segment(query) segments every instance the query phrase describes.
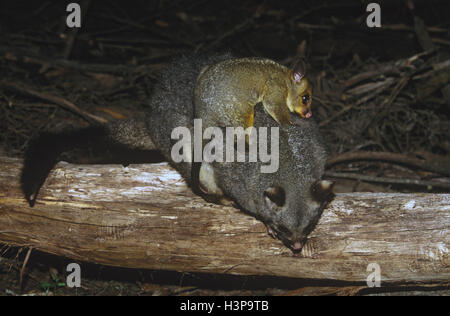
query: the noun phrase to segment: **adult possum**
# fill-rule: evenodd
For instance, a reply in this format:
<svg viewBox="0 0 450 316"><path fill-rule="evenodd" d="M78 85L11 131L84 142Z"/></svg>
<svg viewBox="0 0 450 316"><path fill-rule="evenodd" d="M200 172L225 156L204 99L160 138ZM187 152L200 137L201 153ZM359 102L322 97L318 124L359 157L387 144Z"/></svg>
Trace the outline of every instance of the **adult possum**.
<svg viewBox="0 0 450 316"><path fill-rule="evenodd" d="M174 168L178 170L195 192L208 197L215 196L217 202L223 197L231 200L248 213L263 221L272 235L278 238L295 252L300 251L304 244L308 234L312 231L319 219L324 207L332 195L332 182L321 179L326 161L325 147L316 125L311 119L304 119L297 115L291 115L290 124L279 124L261 104L254 106L253 128L268 127L279 127L279 166L277 171L272 173L261 173L262 161L250 162L248 158L243 162L195 162L191 161L175 163L171 155L172 148L176 141L171 137L173 129L186 126L193 135L194 131L194 118L208 121L215 110L211 108L207 111L197 112L195 108L199 74L206 68L233 58L227 55L202 58L190 56L181 58L168 65L161 73L160 78L149 101L149 110L129 120L119 120L103 126L94 126L79 130L60 133L45 132L31 141L25 155L24 166L21 179L23 192L30 205L34 205L38 192L49 172L58 161L61 154L69 149L103 143L134 149L154 149L153 145L161 152ZM212 81L209 86L202 84L202 89L214 90L216 82ZM214 106L214 102L209 102L210 106Z"/></svg>

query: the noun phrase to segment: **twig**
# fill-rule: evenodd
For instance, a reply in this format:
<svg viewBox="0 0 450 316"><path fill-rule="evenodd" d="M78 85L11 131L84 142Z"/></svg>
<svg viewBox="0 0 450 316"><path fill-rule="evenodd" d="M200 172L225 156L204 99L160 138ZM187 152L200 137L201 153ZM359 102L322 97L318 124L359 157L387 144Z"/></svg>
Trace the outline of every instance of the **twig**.
<svg viewBox="0 0 450 316"><path fill-rule="evenodd" d="M445 40L440 38L432 38L433 43L449 46L450 46L450 41Z"/></svg>
<svg viewBox="0 0 450 316"><path fill-rule="evenodd" d="M152 24L148 23L156 19L168 11L168 10L178 6L181 1L177 0L178 1L171 1L166 7L162 8L155 12L149 15L144 18L135 21L135 23L143 25L144 24ZM80 37L93 38L97 38L99 34L103 35L116 33L127 30L136 26L121 22L119 27L115 28L110 28L102 30L97 32L87 33L80 35ZM110 18L110 16L107 17Z"/></svg>
<svg viewBox="0 0 450 316"><path fill-rule="evenodd" d="M358 180L362 181L380 183L396 184L405 185L414 185L430 187L441 188L446 189L450 189L450 182L430 181L415 179L392 178L371 176L358 174L354 173L342 173L326 171L325 174L326 177L339 178Z"/></svg>
<svg viewBox="0 0 450 316"><path fill-rule="evenodd" d="M114 16L110 14L106 14L104 15L100 15L101 17L113 20L122 24L128 25L128 26L144 30L147 32L149 32L154 35L165 39L173 43L173 42L177 42L180 44L190 47L194 47L194 44L188 41L173 34L166 34L162 32L157 32L154 28L141 23L138 21L132 21L128 19L124 19Z"/></svg>
<svg viewBox="0 0 450 316"><path fill-rule="evenodd" d="M343 23L335 25L325 25L302 23L295 23L296 26L301 29L315 30L324 31L338 32L343 31L347 31L351 30L352 31L367 32L371 29L367 28L361 28L359 24L353 23ZM415 32L414 28L403 25L383 25L382 27L376 30L377 32L396 31L400 31ZM428 27L430 28L425 28L428 32L445 34L449 31L441 28L433 27Z"/></svg>
<svg viewBox="0 0 450 316"><path fill-rule="evenodd" d="M379 88L386 88L386 86L390 86L394 81L394 79L392 78L387 78L386 80L382 81L371 82L369 83L360 85L347 91L348 94L355 95L364 94L371 91L376 90L378 91Z"/></svg>
<svg viewBox="0 0 450 316"><path fill-rule="evenodd" d="M414 18L414 29L419 43L423 50L428 50L435 49L435 46L431 37L426 27L424 20L419 17L415 14L414 6L412 1L410 1L411 4L410 9L412 14ZM445 98L450 107L450 84L445 84L440 90L442 94ZM438 60L442 57L439 53L434 59Z"/></svg>
<svg viewBox="0 0 450 316"><path fill-rule="evenodd" d="M389 79L385 80L384 84L380 86L374 90L370 93L356 101L355 104L358 105L363 104L374 98L378 95L380 95L383 91L391 86L395 81L393 78L387 78Z"/></svg>
<svg viewBox="0 0 450 316"><path fill-rule="evenodd" d="M24 271L29 260L33 247L31 247L29 248L24 261L20 271L19 286L21 288L22 288L23 278Z"/></svg>
<svg viewBox="0 0 450 316"><path fill-rule="evenodd" d="M203 43L199 45L198 46L195 51L197 52L201 50L206 51L207 51L213 48L219 43L223 42L225 38L227 38L234 35L239 32L245 30L253 25L255 21L260 15L260 13L258 9L253 15L241 23L237 25L230 30L227 31L220 36L211 43L205 46Z"/></svg>
<svg viewBox="0 0 450 316"><path fill-rule="evenodd" d="M15 61L20 60L26 63L36 64L40 65L44 68L47 69L51 67L57 67L76 70L81 71L85 71L97 73L105 73L118 75L122 75L130 73L141 72L147 72L147 73L151 71L151 66L134 66L120 65L98 64L85 64L75 61L58 59L56 60L48 60L44 58L40 57L21 56L17 56L12 54L9 54L4 57L6 60Z"/></svg>
<svg viewBox="0 0 450 316"><path fill-rule="evenodd" d="M410 76L408 75L403 77L397 82L397 84L393 89L389 97L383 101L381 105L379 106L379 110L377 113L367 125L362 129L363 133L372 126L376 124L388 114L391 110L391 106L394 101L402 89L405 87L409 80Z"/></svg>
<svg viewBox="0 0 450 316"><path fill-rule="evenodd" d="M17 91L32 96L36 97L40 99L45 100L58 105L79 115L83 118L89 122L93 123L94 122L103 124L107 122L104 118L91 114L81 109L77 106L69 101L63 98L56 96L44 93L42 93L28 87L22 86L9 82L2 80L0 84Z"/></svg>
<svg viewBox="0 0 450 316"><path fill-rule="evenodd" d="M329 118L319 123L319 127L320 127L324 126L328 124L335 119L339 117L343 114L347 112L353 108L356 104L353 103L346 106L339 111L334 114Z"/></svg>
<svg viewBox="0 0 450 316"><path fill-rule="evenodd" d="M427 56L434 53L434 50L429 50L413 55L410 58L402 59L394 63L390 62L385 64L379 65L377 69L364 72L356 75L345 81L342 85L342 90L344 91L362 81L370 79L374 79L379 77L383 75L385 76L388 74L397 75L395 76L401 75L402 68L410 66L413 62L420 58Z"/></svg>
<svg viewBox="0 0 450 316"><path fill-rule="evenodd" d="M412 80L417 80L425 78L432 76L435 76L435 73L444 69L450 67L450 59L448 59L444 61L436 64L433 64L432 67L433 69L425 73L412 77Z"/></svg>
<svg viewBox="0 0 450 316"><path fill-rule="evenodd" d="M388 31L386 30L393 31L402 31L413 32L415 31L414 28L408 26L403 24L393 24L391 25L383 24L382 29ZM448 29L446 29L435 27L426 27L427 31L431 33L444 33L442 34L448 33Z"/></svg>
<svg viewBox="0 0 450 316"><path fill-rule="evenodd" d="M435 160L427 159L420 159L412 157L406 156L402 154L386 152L350 152L335 156L331 158L327 161L327 168L337 164L350 162L357 161L381 161L398 164L419 169L433 172L447 176L450 176L450 164L446 165Z"/></svg>
<svg viewBox="0 0 450 316"><path fill-rule="evenodd" d="M353 3L332 3L334 4L325 3L302 11L301 13L292 17L288 19L287 23L291 23L304 18L305 17L310 14L323 9L337 8L346 7L351 7L356 5Z"/></svg>

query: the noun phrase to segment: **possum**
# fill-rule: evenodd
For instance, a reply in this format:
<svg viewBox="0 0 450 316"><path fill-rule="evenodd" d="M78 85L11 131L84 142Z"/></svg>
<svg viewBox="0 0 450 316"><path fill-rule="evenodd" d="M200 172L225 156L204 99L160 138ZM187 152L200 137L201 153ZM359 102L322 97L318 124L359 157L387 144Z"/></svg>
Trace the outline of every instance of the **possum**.
<svg viewBox="0 0 450 316"><path fill-rule="evenodd" d="M266 225L270 234L279 239L294 252L299 252L305 244L308 235L314 228L327 204L333 196L332 191L333 183L322 178L327 157L325 146L317 126L313 120L292 115L289 124L282 124L276 121L261 103L255 105L252 128L278 128L278 137L279 167L273 172L262 172L265 162L249 160L250 151L246 150L242 153L246 158L244 162L197 161L190 159L175 163L171 152L177 140L172 137L173 130L178 127L185 127L194 135L194 119L206 119L205 112L195 110L195 91L198 86L198 75L207 67L234 58L228 55L206 57L194 56L180 57L169 64L162 70L145 112L139 113L132 118L60 133L44 132L31 140L25 154L24 165L21 177L22 188L26 199L32 207L37 199L39 190L54 165L58 162L62 154L70 149L98 144L110 144L126 149L152 150L156 147L169 162L183 177L194 192L208 199L214 196L214 201L221 202L223 198L260 220ZM214 90L214 81L206 88ZM224 131L227 126L218 126Z"/></svg>

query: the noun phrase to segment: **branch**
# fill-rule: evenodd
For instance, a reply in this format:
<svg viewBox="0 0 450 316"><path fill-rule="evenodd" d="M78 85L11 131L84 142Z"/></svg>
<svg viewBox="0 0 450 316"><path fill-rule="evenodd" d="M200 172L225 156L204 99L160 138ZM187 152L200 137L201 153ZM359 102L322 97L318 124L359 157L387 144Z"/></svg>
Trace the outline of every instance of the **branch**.
<svg viewBox="0 0 450 316"><path fill-rule="evenodd" d="M311 235L300 256L294 256L280 241L270 238L261 222L234 208L208 203L192 193L178 174L166 164L131 165L127 167L115 165L76 165L61 163L53 170L40 192L40 196L34 208L30 208L22 196L18 181L22 163L18 159L0 158L0 243L22 246L78 260L122 267L249 275L265 275L358 282L364 285L368 274L366 270L368 263L376 262L381 266L382 282L417 282L435 284L448 282L450 275L448 259L450 217L449 210L450 194L339 194L325 211L318 225Z"/></svg>
<svg viewBox="0 0 450 316"><path fill-rule="evenodd" d="M387 152L348 152L330 158L327 162L327 168L337 164L358 161L381 161L394 163L414 168L433 172L447 176L450 176L450 164L448 161L448 157L442 157L442 159L433 159L429 157L423 159L407 156L402 154Z"/></svg>
<svg viewBox="0 0 450 316"><path fill-rule="evenodd" d="M412 185L423 186L427 187L440 188L450 190L450 182L432 181L422 180L416 179L384 177L371 176L354 173L341 173L326 171L325 174L326 177L337 178L350 179L378 183L391 184Z"/></svg>
<svg viewBox="0 0 450 316"><path fill-rule="evenodd" d="M94 122L98 123L103 124L107 122L104 118L91 114L81 109L77 106L71 102L63 98L56 96L40 92L28 87L24 86L25 85L20 86L14 83L3 80L4 81L0 81L0 84L19 92L56 104L66 109L79 115L84 119L89 122Z"/></svg>

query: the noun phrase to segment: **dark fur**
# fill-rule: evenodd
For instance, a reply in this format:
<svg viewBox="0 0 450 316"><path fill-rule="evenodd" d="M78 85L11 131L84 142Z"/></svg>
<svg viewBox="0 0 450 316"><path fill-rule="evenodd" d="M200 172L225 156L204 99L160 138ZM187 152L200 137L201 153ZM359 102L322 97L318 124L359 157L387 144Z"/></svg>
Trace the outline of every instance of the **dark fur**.
<svg viewBox="0 0 450 316"><path fill-rule="evenodd" d="M152 140L169 162L170 160L171 149L176 140L171 140L171 134L173 129L180 126L188 127L191 131L192 135L194 112L194 90L197 77L201 70L206 66L233 57L230 55L221 55L219 56L213 56L192 58L192 56L188 57L182 57L167 66L154 90L155 91L150 100L151 115L148 118L148 129L151 135ZM188 182L190 184L196 181L197 170L192 170L192 165L189 163L178 163L175 167ZM193 187L196 190L195 184Z"/></svg>

